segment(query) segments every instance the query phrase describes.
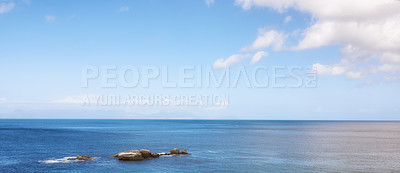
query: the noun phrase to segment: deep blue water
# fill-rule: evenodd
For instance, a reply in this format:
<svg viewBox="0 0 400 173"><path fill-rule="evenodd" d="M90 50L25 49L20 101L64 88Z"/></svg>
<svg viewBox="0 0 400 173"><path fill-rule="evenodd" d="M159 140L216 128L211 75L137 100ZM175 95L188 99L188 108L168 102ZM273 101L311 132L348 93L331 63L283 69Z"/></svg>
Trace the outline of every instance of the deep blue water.
<svg viewBox="0 0 400 173"><path fill-rule="evenodd" d="M324 121L259 121L209 120L10 120L2 119L0 123L0 172L130 172L134 171L181 172L328 172L400 172L400 122L346 122ZM166 156L155 159L136 162L119 161L110 156L118 152L136 149L149 149L153 152L167 152L174 148L186 149L192 154L185 156ZM51 163L51 160L80 155L94 156L96 160L64 163Z"/></svg>

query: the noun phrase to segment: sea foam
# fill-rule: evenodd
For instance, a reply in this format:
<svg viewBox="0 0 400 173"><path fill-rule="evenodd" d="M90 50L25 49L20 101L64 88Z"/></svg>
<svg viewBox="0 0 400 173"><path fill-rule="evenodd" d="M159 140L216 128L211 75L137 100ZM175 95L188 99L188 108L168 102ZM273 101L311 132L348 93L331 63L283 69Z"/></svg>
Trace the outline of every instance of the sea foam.
<svg viewBox="0 0 400 173"><path fill-rule="evenodd" d="M64 157L62 158L57 158L59 159L54 158L54 159L45 160L37 161L40 163L47 164L62 163L68 163L81 161L83 160L67 160L70 158L76 158L74 157Z"/></svg>

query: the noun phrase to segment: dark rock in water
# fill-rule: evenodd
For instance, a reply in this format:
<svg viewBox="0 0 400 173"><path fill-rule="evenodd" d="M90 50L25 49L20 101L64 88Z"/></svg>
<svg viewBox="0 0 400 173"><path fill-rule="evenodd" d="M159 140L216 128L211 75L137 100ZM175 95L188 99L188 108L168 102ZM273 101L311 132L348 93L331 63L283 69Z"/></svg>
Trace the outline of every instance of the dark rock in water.
<svg viewBox="0 0 400 173"><path fill-rule="evenodd" d="M141 153L137 150L133 150L128 152L123 152L119 153L117 157L118 157L119 160L136 161L140 161L144 159L144 158Z"/></svg>
<svg viewBox="0 0 400 173"><path fill-rule="evenodd" d="M190 154L185 150L180 151L180 150L176 148L172 150L171 149L170 153L159 153L161 154L155 153L151 153L151 151L150 150L142 149L140 151L136 150L133 150L121 152L115 154L111 157L115 157L119 159L119 160L134 161L140 161L144 159L157 158L164 155L168 155L185 154Z"/></svg>
<svg viewBox="0 0 400 173"><path fill-rule="evenodd" d="M94 158L87 156L79 155L75 158L69 158L66 160L82 160L86 161L89 160L93 160Z"/></svg>
<svg viewBox="0 0 400 173"><path fill-rule="evenodd" d="M152 157L152 154L150 150L147 150L143 149L141 150L140 151L140 152L144 158L148 158Z"/></svg>
<svg viewBox="0 0 400 173"><path fill-rule="evenodd" d="M78 155L77 158L77 160L93 160L94 158L88 156Z"/></svg>
<svg viewBox="0 0 400 173"><path fill-rule="evenodd" d="M185 149L181 151L180 154L190 154L185 150L187 149Z"/></svg>
<svg viewBox="0 0 400 173"><path fill-rule="evenodd" d="M185 149L181 151L179 149L175 148L169 152L171 153L169 154L189 154L186 149Z"/></svg>
<svg viewBox="0 0 400 173"><path fill-rule="evenodd" d="M157 153L151 153L151 157L154 158L158 158L160 155Z"/></svg>
<svg viewBox="0 0 400 173"><path fill-rule="evenodd" d="M169 152L171 153L169 154L180 154L180 150L176 148L175 148Z"/></svg>

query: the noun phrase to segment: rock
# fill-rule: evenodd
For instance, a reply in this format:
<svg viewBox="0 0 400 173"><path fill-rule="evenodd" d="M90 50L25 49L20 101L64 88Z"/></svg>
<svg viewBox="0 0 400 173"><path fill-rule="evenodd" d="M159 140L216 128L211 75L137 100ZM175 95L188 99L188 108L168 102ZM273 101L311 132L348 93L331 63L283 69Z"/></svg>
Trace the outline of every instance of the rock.
<svg viewBox="0 0 400 173"><path fill-rule="evenodd" d="M189 154L185 149L181 151L179 149L175 148L168 153L151 153L151 151L150 150L142 149L140 151L136 150L133 150L121 152L115 154L111 157L115 157L119 159L119 160L134 161L140 161L144 159L146 159L157 158L161 156L168 155L185 154L185 155Z"/></svg>
<svg viewBox="0 0 400 173"><path fill-rule="evenodd" d="M82 160L86 161L89 160L93 160L94 158L88 156L78 155L77 157L73 158L69 158L66 160Z"/></svg>
<svg viewBox="0 0 400 173"><path fill-rule="evenodd" d="M180 150L176 148L175 148L169 152L171 153L169 154L180 154Z"/></svg>
<svg viewBox="0 0 400 173"><path fill-rule="evenodd" d="M113 157L118 157L119 154L122 153L137 152L140 152L137 150L129 150L131 151L126 151L117 153L112 156Z"/></svg>
<svg viewBox="0 0 400 173"><path fill-rule="evenodd" d="M140 151L140 152L143 158L148 158L152 157L152 154L150 150L147 150L143 149L141 150Z"/></svg>
<svg viewBox="0 0 400 173"><path fill-rule="evenodd" d="M118 156L117 156L119 160L137 161L140 161L144 159L144 158L140 152L136 150L131 150L135 152L124 152L118 153Z"/></svg>
<svg viewBox="0 0 400 173"><path fill-rule="evenodd" d="M185 149L181 151L179 149L175 148L169 152L171 153L169 154L189 154L186 149Z"/></svg>
<svg viewBox="0 0 400 173"><path fill-rule="evenodd" d="M131 151L126 151L117 153L112 156L112 157L116 157L120 160L124 160L139 161L144 159L144 158L141 153L140 151L136 150L129 150Z"/></svg>
<svg viewBox="0 0 400 173"><path fill-rule="evenodd" d="M180 154L190 154L185 150L187 149L185 149L181 151Z"/></svg>
<svg viewBox="0 0 400 173"><path fill-rule="evenodd" d="M77 160L93 160L94 158L88 156L78 155L77 158Z"/></svg>
<svg viewBox="0 0 400 173"><path fill-rule="evenodd" d="M160 155L161 154L155 153L151 153L151 157L154 158L158 158Z"/></svg>

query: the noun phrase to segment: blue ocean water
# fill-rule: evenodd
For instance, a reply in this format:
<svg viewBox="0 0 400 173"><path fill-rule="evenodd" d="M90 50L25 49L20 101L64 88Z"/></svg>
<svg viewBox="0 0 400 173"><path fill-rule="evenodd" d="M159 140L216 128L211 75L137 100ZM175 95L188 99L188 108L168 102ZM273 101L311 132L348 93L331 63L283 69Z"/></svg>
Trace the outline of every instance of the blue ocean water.
<svg viewBox="0 0 400 173"><path fill-rule="evenodd" d="M2 119L0 123L0 172L147 172L151 171L158 172L400 172L400 122L310 121L263 121L237 120L18 120ZM111 156L118 152L136 149L149 149L153 152L167 152L174 148L186 149L192 154L185 156L166 156L154 159L135 162L119 161ZM80 154L95 157L93 161L65 162L61 158L75 156Z"/></svg>

